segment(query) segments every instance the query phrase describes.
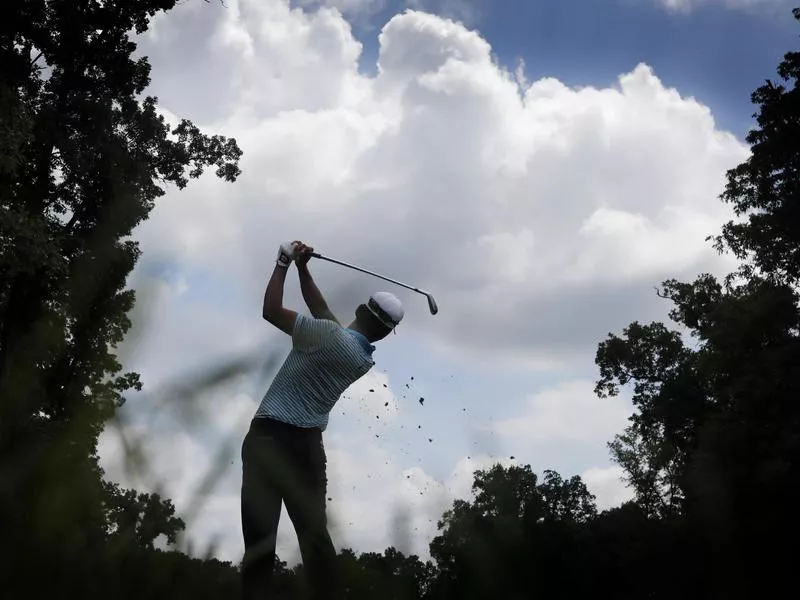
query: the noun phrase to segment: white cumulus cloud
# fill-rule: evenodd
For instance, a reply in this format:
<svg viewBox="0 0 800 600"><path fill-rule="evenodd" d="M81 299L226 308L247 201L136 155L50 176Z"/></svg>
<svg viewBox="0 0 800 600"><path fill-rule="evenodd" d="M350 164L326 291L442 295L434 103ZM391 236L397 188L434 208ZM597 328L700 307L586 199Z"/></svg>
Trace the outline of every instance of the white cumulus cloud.
<svg viewBox="0 0 800 600"><path fill-rule="evenodd" d="M633 493L624 480L624 473L620 466L609 466L607 467L592 467L581 474L582 479L591 493L595 495L597 507L600 511L616 507L633 498Z"/></svg>
<svg viewBox="0 0 800 600"><path fill-rule="evenodd" d="M553 77L530 82L495 62L489 42L462 24L416 10L394 16L379 32L379 69L374 76L359 72L360 45L341 11L327 7L304 11L285 0L227 0L225 7L192 13L192 27L171 13L158 22L158 35L141 41L153 65L153 91L171 114L202 115L196 122L205 130L235 136L243 150L242 177L232 186L207 176L180 193L170 192L136 233L144 252L140 272L168 264L163 302L154 304L150 327L129 354L149 386L187 368L266 346L279 353L289 349L286 338L271 333L260 317L260 304L278 244L286 239L305 239L320 251L434 292L441 310L434 318L418 295L328 263L312 263L312 270L334 311L345 321L368 294L386 286L403 299L408 312L398 337L411 348L436 348L481 365L518 358L520 364L585 373L584 359L604 336L636 319L663 318L665 308L652 286L668 277L691 278L701 271L721 272L730 266L703 241L731 214L718 200L726 171L748 156L745 144L718 128L709 108L667 86L643 63L604 87L569 87ZM412 463L378 443L374 430L340 427L358 424L344 413L386 411L387 421L402 409L387 379L376 374L356 385L338 407L328 438L333 521L337 543L370 550L388 546L396 533L402 543L421 553L448 501L468 488L476 457L443 464L432 444L424 464ZM559 458L588 476L609 504L621 499L607 472L585 471L605 462L604 442L625 426L626 405L593 398L589 381L572 377L534 393L520 414L510 414L497 402L494 429L516 456L540 471ZM210 468L223 429L239 443L264 388L240 383L204 401L204 416L218 423L217 431L170 436L169 429L145 430L155 467L173 479L170 489L181 507L188 507L201 470ZM238 470L235 455L191 535L224 538L225 557L239 559ZM279 547L290 554L295 543L284 514ZM286 290L287 305L301 302L296 281L291 277ZM189 56L203 68L182 69L174 57ZM468 408L486 399L467 395L458 401ZM120 454L106 441L108 462ZM433 434L444 447L447 431ZM411 351L403 362L413 365L417 357ZM431 472L453 474L436 481Z"/></svg>
<svg viewBox="0 0 800 600"><path fill-rule="evenodd" d="M730 213L718 200L726 169L746 158L746 148L733 136L717 129L709 108L664 86L650 68L642 64L608 88L570 88L553 79L537 80L521 90L514 76L493 62L490 45L472 30L432 15L410 11L393 18L380 32L380 73L372 79L357 72L358 46L341 16L330 12L300 13L275 0L257 3L239 0L241 18L232 9L221 28L230 39L250 39L253 46L228 48L237 58L228 85L237 88L238 107L215 121L214 127L236 136L245 152L242 178L233 186L207 180L161 204L140 231L147 254L190 261L235 284L262 286L263 262L253 261L286 237L308 239L320 250L436 292L442 310L435 320L413 309L409 321L454 348L507 351L547 359L594 341L637 309L644 314L660 305L651 288L663 278L724 268L705 240ZM343 291L339 305L350 313L357 299L376 284L351 285L352 274L322 265L315 267L329 290L337 278ZM416 307L420 300L400 290L401 297Z"/></svg>
<svg viewBox="0 0 800 600"><path fill-rule="evenodd" d="M530 396L523 414L496 421L490 427L504 436L518 438L529 444L582 442L601 442L612 439L615 433L620 432L626 425L627 417L631 413L630 405L619 397L600 400L594 395L592 381L567 381Z"/></svg>

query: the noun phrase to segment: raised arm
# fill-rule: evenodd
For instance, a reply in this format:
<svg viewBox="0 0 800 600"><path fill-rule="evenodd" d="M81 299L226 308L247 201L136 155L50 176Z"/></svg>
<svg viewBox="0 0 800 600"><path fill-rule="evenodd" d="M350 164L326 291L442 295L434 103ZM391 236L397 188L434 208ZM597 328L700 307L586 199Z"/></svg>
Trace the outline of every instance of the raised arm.
<svg viewBox="0 0 800 600"><path fill-rule="evenodd" d="M283 244L280 248L274 269L269 281L265 292L262 313L263 318L288 335L292 335L297 314L295 311L283 307L283 298L286 275L292 260L292 249L291 244Z"/></svg>
<svg viewBox="0 0 800 600"><path fill-rule="evenodd" d="M298 271L301 290L304 299L311 313L314 318L330 320L338 323L338 321L329 308L321 292L314 281L308 268L308 262L310 258L307 253L312 252L314 248L299 244L298 251L295 261Z"/></svg>

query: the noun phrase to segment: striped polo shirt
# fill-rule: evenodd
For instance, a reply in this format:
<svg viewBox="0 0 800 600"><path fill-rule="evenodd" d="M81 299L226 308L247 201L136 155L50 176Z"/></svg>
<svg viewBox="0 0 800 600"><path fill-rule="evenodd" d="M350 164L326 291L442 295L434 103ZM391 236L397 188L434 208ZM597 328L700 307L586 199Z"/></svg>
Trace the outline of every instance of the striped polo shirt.
<svg viewBox="0 0 800 600"><path fill-rule="evenodd" d="M346 389L370 370L374 365L372 354L375 348L366 337L331 320L317 319L298 314L292 333L292 349L281 367L276 374L255 415L256 418L270 418L300 427L326 429L330 411Z"/></svg>

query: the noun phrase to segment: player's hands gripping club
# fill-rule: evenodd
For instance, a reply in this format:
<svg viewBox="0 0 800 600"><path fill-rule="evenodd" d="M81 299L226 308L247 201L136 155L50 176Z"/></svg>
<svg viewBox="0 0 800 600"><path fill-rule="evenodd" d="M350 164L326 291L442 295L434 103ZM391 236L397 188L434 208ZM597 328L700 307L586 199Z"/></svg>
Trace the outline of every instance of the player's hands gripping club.
<svg viewBox="0 0 800 600"><path fill-rule="evenodd" d="M295 261L298 267L303 267L307 264L311 257L311 254L314 250L314 248L305 244L301 242L297 242L295 249L295 253L294 257Z"/></svg>
<svg viewBox="0 0 800 600"><path fill-rule="evenodd" d="M297 241L292 242L285 242L280 245L276 261L277 265L282 268L288 268L296 256L296 247L301 242Z"/></svg>

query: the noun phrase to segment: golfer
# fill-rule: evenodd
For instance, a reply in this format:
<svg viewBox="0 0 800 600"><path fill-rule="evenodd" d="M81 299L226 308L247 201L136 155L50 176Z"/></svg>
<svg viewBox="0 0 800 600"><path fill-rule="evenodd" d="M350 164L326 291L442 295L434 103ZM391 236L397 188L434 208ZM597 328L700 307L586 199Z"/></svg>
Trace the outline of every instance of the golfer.
<svg viewBox="0 0 800 600"><path fill-rule="evenodd" d="M309 253L314 249L298 241L282 244L264 296L263 318L292 338L292 348L262 400L243 442L242 451L243 469L241 495L241 517L245 550L242 566L243 599L266 599L275 561L276 539L282 503L284 503L297 535L303 562L314 599L336 598L340 588L334 563L336 553L327 529L326 508L326 459L322 435L328 424L329 413L344 391L373 367L373 343L386 337L402 320L405 311L396 296L385 292L376 293L355 310L355 319L345 328L333 315L308 270ZM284 283L291 263L296 263L302 294L312 318L283 307Z"/></svg>

